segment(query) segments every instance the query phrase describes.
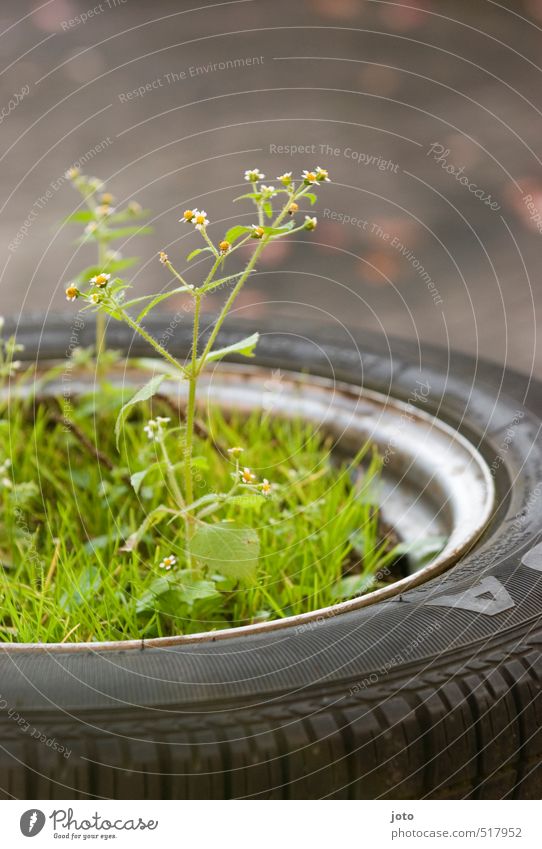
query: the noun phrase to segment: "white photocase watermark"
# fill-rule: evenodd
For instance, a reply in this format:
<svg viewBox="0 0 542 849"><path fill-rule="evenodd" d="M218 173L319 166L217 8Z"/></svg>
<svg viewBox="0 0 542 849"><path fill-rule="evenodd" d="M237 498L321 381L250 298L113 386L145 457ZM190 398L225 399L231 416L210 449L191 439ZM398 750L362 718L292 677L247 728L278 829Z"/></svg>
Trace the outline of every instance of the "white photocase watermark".
<svg viewBox="0 0 542 849"><path fill-rule="evenodd" d="M374 167L381 171L387 171L397 174L399 169L399 164L380 155L357 150L351 147L337 147L327 144L305 143L283 144L269 143L269 153L282 156L310 155L323 157L344 158L356 162L357 166Z"/></svg>
<svg viewBox="0 0 542 849"><path fill-rule="evenodd" d="M515 432L525 415L522 410L516 410L513 419L507 428L497 449L497 452L489 468L490 473L494 476L503 463L513 441L515 436Z"/></svg>
<svg viewBox="0 0 542 849"><path fill-rule="evenodd" d="M18 726L24 734L28 734L31 738L40 742L48 748L54 750L67 759L71 756L72 750L60 743L57 739L42 732L31 723L19 712L15 706L9 704L6 698L0 693L0 712L4 712L14 724Z"/></svg>
<svg viewBox="0 0 542 849"><path fill-rule="evenodd" d="M379 669L371 673L365 678L353 685L349 689L349 696L355 695L363 690L375 685L395 667L406 662L417 649L423 645L427 638L440 629L441 624L437 622L429 625L412 639L412 641L386 661Z"/></svg>
<svg viewBox="0 0 542 849"><path fill-rule="evenodd" d="M428 380L421 380L417 379L415 387L408 397L398 423L393 429L385 450L382 455L382 462L383 466L389 465L396 451L397 442L407 423L416 421L416 409L422 404L426 404L430 394L431 388Z"/></svg>
<svg viewBox="0 0 542 849"><path fill-rule="evenodd" d="M523 197L523 201L529 212L529 219L534 225L538 232L542 234L542 215L540 211L534 202L532 194L528 194Z"/></svg>
<svg viewBox="0 0 542 849"><path fill-rule="evenodd" d="M65 173L54 180L50 182L43 194L35 200L23 223L12 240L8 243L8 248L11 253L15 253L18 249L28 234L33 224L40 214L49 202L68 180ZM92 148L85 152L73 165L74 168L80 168L91 160L101 152L113 144L113 140L108 136L99 142Z"/></svg>
<svg viewBox="0 0 542 849"><path fill-rule="evenodd" d="M84 841L100 839L112 840L116 838L119 832L150 831L155 831L159 825L159 820L150 818L120 816L116 811L111 818L102 815L96 811L91 814L75 814L73 807L54 809L48 816L41 810L37 808L30 808L20 816L20 831L26 837L34 837L42 831L49 821L48 828L52 829L54 838L73 840L80 839Z"/></svg>
<svg viewBox="0 0 542 849"><path fill-rule="evenodd" d="M385 242L404 257L424 283L431 296L435 306L443 305L443 299L434 281L421 262L409 248L396 236L387 231L377 223L341 212L326 207L323 211L323 217L335 222L356 227L369 235L374 236Z"/></svg>
<svg viewBox="0 0 542 849"><path fill-rule="evenodd" d="M0 109L0 126L5 119L10 115L30 92L30 88L28 84L24 84L18 92L14 92L7 104Z"/></svg>
<svg viewBox="0 0 542 849"><path fill-rule="evenodd" d="M45 813L38 809L29 809L22 814L20 818L20 829L23 835L27 837L33 837L40 833L44 826L46 821Z"/></svg>
<svg viewBox="0 0 542 849"><path fill-rule="evenodd" d="M497 211L501 209L500 205L497 201L493 200L491 194L478 186L475 182L471 181L464 172L465 166L458 167L448 161L451 150L440 143L434 142L429 147L426 156L432 156L436 164L437 164L463 186L478 199L492 210Z"/></svg>
<svg viewBox="0 0 542 849"><path fill-rule="evenodd" d="M121 103L126 103L135 99L140 98L159 89L192 79L214 73L253 67L264 63L264 55L233 58L216 62L210 62L200 65L191 65L186 68L168 72L129 91L120 93L116 96Z"/></svg>
<svg viewBox="0 0 542 849"><path fill-rule="evenodd" d="M66 31L71 30L102 14L107 11L120 7L127 4L128 0L103 0L103 1L73 17L60 22L61 30Z"/></svg>

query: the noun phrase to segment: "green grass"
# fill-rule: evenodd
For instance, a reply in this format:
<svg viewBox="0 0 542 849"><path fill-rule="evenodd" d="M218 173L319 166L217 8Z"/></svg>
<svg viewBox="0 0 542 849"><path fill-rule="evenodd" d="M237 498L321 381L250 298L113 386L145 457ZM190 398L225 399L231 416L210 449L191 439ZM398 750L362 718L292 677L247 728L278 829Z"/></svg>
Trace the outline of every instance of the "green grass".
<svg viewBox="0 0 542 849"><path fill-rule="evenodd" d="M63 427L54 399L42 405L12 401L9 410L0 411L0 468L5 459L12 461L0 477L0 640L10 642L93 641L152 637L219 629L293 615L322 607L373 588L396 556L381 534L373 489L380 471L380 459L366 446L363 474L333 458L331 441L308 425L255 414L227 420L216 410L207 424L214 441L197 436L195 449L196 497L230 488L235 462L225 452L228 446L243 446L242 464L273 483L273 495L227 505L205 521L230 520L237 525L256 529L261 540L256 578L243 583L209 571L187 572L183 522L165 520L150 529L134 552L118 550L149 512L161 504L175 505L160 467L150 469L136 494L129 478L160 460L158 443L149 442L142 428L150 414L173 417L166 444L174 464L180 463L182 426L163 399L135 408L125 426L120 455L115 448L114 425L121 401L117 390L104 388L99 395L81 398L70 414L78 434ZM168 554L177 556L177 568L165 574L157 565ZM93 457L93 445L101 451L101 463Z"/></svg>

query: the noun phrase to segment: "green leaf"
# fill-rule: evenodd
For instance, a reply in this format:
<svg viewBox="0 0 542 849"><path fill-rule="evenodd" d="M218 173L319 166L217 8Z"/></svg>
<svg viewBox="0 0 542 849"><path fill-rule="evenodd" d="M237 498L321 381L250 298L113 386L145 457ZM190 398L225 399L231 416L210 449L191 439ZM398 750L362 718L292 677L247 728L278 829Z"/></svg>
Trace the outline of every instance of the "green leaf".
<svg viewBox="0 0 542 849"><path fill-rule="evenodd" d="M101 236L102 241L111 242L121 238L125 239L137 235L146 235L153 232L153 228L148 226L133 226L102 231Z"/></svg>
<svg viewBox="0 0 542 849"><path fill-rule="evenodd" d="M103 266L94 265L86 268L76 277L77 282L81 283L85 283L89 282L91 278L103 272L112 274L130 267L134 265L139 261L139 257L128 257L123 259L107 261Z"/></svg>
<svg viewBox="0 0 542 849"><path fill-rule="evenodd" d="M134 551L143 538L147 531L167 515L178 515L178 512L169 508L164 505L160 505L148 514L135 532L130 535L124 544L119 550L123 552L130 552Z"/></svg>
<svg viewBox="0 0 542 849"><path fill-rule="evenodd" d="M259 536L254 530L234 527L224 524L207 524L199 526L189 544L190 554L214 572L240 580L250 580L254 578L257 567L260 548Z"/></svg>
<svg viewBox="0 0 542 849"><path fill-rule="evenodd" d="M194 580L192 573L187 570L158 577L151 584L146 592L136 601L136 612L140 613L150 611L159 610L170 615L177 615L184 606L191 609L196 601L215 597L219 594L213 581L203 580Z"/></svg>
<svg viewBox="0 0 542 849"><path fill-rule="evenodd" d="M115 426L115 433L117 449L119 448L120 436L122 427L131 407L139 403L150 399L158 390L165 377L162 373L154 376L139 390L135 394L128 402L124 404L117 418Z"/></svg>
<svg viewBox="0 0 542 849"><path fill-rule="evenodd" d="M366 592L370 589L374 587L375 581L374 575L364 575L359 574L348 576L342 579L335 584L333 588L333 593L337 599L349 599L360 595Z"/></svg>
<svg viewBox="0 0 542 849"><path fill-rule="evenodd" d="M238 239L242 236L252 231L252 228L241 225L236 225L228 230L225 235L224 239L232 244Z"/></svg>
<svg viewBox="0 0 542 849"><path fill-rule="evenodd" d="M268 201L263 204L263 208L265 213L268 218L272 218L273 214L273 208L271 202Z"/></svg>
<svg viewBox="0 0 542 849"><path fill-rule="evenodd" d="M223 348L212 351L207 355L206 362L211 362L222 359L223 357L233 353L248 357L254 357L254 351L259 339L259 334L257 332L248 337Z"/></svg>
<svg viewBox="0 0 542 849"><path fill-rule="evenodd" d="M203 252L209 252L213 254L214 253L211 249L210 247L206 247L202 248L199 248L194 250L187 255L186 260L188 262L189 262L197 256Z"/></svg>
<svg viewBox="0 0 542 849"><path fill-rule="evenodd" d="M399 544L393 549L393 553L398 557L401 555L407 555L413 568L419 569L435 556L439 554L446 544L447 540L446 536L435 535L422 538L409 542L404 542Z"/></svg>
<svg viewBox="0 0 542 849"><path fill-rule="evenodd" d="M195 580L191 571L188 570L175 574L175 589L183 603L191 607L195 601L214 597L218 595L215 583L209 580Z"/></svg>
<svg viewBox="0 0 542 849"><path fill-rule="evenodd" d="M304 194L303 197L308 199L313 206L317 199L317 196L313 193L308 193Z"/></svg>
<svg viewBox="0 0 542 849"><path fill-rule="evenodd" d="M277 228L266 226L261 227L267 235L278 235L286 233L294 227L295 221L292 219L284 225Z"/></svg>
<svg viewBox="0 0 542 849"><path fill-rule="evenodd" d="M87 223L94 220L95 216L93 212L89 210L83 210L76 212L69 215L63 219L63 223Z"/></svg>
<svg viewBox="0 0 542 849"><path fill-rule="evenodd" d="M120 211L112 215L108 216L107 221L111 223L123 223L127 221L140 219L148 216L152 213L150 209L143 209L136 212L128 210Z"/></svg>
<svg viewBox="0 0 542 849"><path fill-rule="evenodd" d="M147 314L156 306L163 301L176 294L184 293L192 291L191 287L183 285L174 289L156 296L144 307L137 317L137 322L140 323ZM126 308L129 305L125 305Z"/></svg>
<svg viewBox="0 0 542 849"><path fill-rule="evenodd" d="M136 612L141 613L149 611L154 611L159 604L159 598L170 591L170 583L169 576L164 575L157 578L151 583L149 587L136 602Z"/></svg>
<svg viewBox="0 0 542 849"><path fill-rule="evenodd" d="M249 192L235 198L234 198L233 202L236 202L242 199L251 199L257 201L261 198L261 193L257 192Z"/></svg>
<svg viewBox="0 0 542 849"><path fill-rule="evenodd" d="M94 554L98 551L105 549L122 538L128 530L127 528L122 528L112 532L94 537L90 539L84 544L83 549L84 552L90 554Z"/></svg>
<svg viewBox="0 0 542 849"><path fill-rule="evenodd" d="M140 357L133 360L134 366L154 373L158 372L162 374L166 377L178 379L179 375L178 373L174 371L169 363L161 359L150 357Z"/></svg>
<svg viewBox="0 0 542 849"><path fill-rule="evenodd" d="M98 566L90 565L83 570L74 585L71 585L69 591L64 592L59 601L59 605L64 611L71 612L80 605L88 602L89 597L92 597L99 589L102 583L102 579Z"/></svg>
<svg viewBox="0 0 542 849"><path fill-rule="evenodd" d="M265 497L259 494L253 493L249 494L237 495L228 498L226 504L228 505L233 504L242 508L256 509L259 510L265 501Z"/></svg>
<svg viewBox="0 0 542 849"><path fill-rule="evenodd" d="M144 479L150 470L150 466L148 468L138 472L132 474L130 478L130 482L136 494L139 492L142 483Z"/></svg>

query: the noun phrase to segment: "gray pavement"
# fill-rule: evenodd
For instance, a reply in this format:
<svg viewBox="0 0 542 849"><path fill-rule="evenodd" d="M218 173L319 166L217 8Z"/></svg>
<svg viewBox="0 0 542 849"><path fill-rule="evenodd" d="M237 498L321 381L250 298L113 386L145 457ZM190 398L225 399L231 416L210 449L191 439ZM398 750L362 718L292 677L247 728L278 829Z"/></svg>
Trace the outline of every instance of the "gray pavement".
<svg viewBox="0 0 542 849"><path fill-rule="evenodd" d="M261 319L285 315L324 323L344 323L361 337L364 329L450 346L526 370L542 371L542 357L536 346L536 315L540 297L542 194L541 152L542 124L542 2L434 2L401 4L350 0L243 0L226 3L109 0L93 5L87 0L54 0L32 3L4 0L0 9L1 81L0 108L1 252L0 313L69 311L62 291L76 270L93 257L73 244L75 230L57 227L60 219L76 207L76 194L61 178L69 164L86 159L88 172L102 177L121 202L132 197L154 210L155 235L124 247L143 257L133 283L141 293L169 283L155 256L162 247L183 266L183 258L198 242L176 221L185 206L203 206L213 222L248 221L248 209L235 203L245 168L257 164L269 178L316 164L328 167L333 182L320 191L317 232L272 250L240 304L240 314ZM219 239L226 224L215 222L210 232Z"/></svg>

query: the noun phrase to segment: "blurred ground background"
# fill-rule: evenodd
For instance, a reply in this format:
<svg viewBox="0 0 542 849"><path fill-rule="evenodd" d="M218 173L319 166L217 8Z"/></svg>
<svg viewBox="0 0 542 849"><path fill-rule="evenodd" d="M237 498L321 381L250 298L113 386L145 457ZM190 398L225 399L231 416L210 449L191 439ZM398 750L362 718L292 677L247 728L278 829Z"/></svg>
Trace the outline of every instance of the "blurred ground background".
<svg viewBox="0 0 542 849"><path fill-rule="evenodd" d="M213 223L210 234L218 239L231 222L250 222L249 208L230 202L240 191L243 169L256 165L269 177L319 164L329 169L333 181L319 192L317 232L272 249L240 305L240 314L264 319L284 315L323 323L345 323L361 340L364 329L447 345L541 374L542 358L536 347L536 310L540 296L542 236L531 217L542 211L541 139L542 135L542 1L499 3L488 0L390 2L381 0L235 0L231 2L112 0L51 0L32 3L4 0L0 6L1 314L71 310L62 293L74 272L94 259L88 248L73 247L75 232L57 223L77 206L76 192L60 179L68 166L82 158L90 158L85 170L103 178L120 203L133 197L154 211L156 233L124 248L143 257L132 281L141 292L170 285L155 255L164 247L182 270L187 252L198 245L197 235L177 223L186 206L204 207ZM314 144L315 153L280 153L277 148Z"/></svg>

